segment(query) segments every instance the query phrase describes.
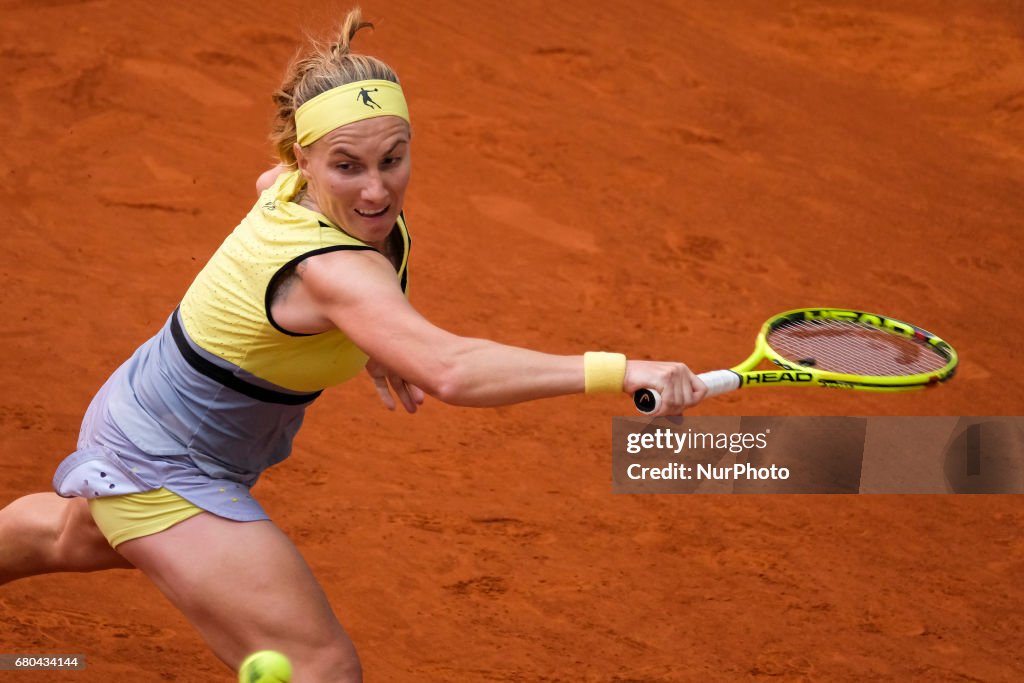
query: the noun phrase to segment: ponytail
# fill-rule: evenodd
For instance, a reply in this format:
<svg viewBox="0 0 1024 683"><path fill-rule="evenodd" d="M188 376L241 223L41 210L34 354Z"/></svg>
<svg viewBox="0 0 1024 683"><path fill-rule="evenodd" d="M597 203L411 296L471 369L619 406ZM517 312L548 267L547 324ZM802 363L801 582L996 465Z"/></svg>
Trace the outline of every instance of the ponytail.
<svg viewBox="0 0 1024 683"><path fill-rule="evenodd" d="M374 28L372 23L363 21L361 10L357 7L348 12L334 41L330 43L312 40L305 54L300 54L290 63L282 84L271 96L277 109L270 137L281 163L294 169L296 161L293 146L297 140L295 120L295 112L303 103L324 92L349 83L365 80L383 80L400 83L393 69L377 58L352 52L351 45L356 33L365 28Z"/></svg>

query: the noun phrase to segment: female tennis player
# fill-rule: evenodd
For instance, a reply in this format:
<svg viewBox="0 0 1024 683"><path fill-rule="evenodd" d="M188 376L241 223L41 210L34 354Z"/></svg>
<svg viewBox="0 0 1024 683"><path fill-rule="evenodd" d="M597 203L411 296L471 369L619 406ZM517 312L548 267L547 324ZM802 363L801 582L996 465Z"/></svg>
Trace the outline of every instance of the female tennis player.
<svg viewBox="0 0 1024 683"><path fill-rule="evenodd" d="M658 390L664 399L660 414L678 414L703 398L705 387L684 364L627 360L622 354L598 352L575 356L558 356L459 336L431 324L406 301L410 241L402 210L411 167L409 113L394 71L377 59L350 52L350 40L367 25L353 9L333 46L313 45L308 55L295 61L274 100L279 108L273 136L282 164L259 177L257 202L201 271L164 327L109 378L92 402L84 419L77 450L60 465L54 477L55 491L16 499L0 513L0 582L48 572L137 567L193 622L219 658L235 669L247 654L264 648L284 652L293 662L296 679L305 683L362 680L358 656L313 574L290 540L268 518L249 490L264 470L287 456L306 409L325 387L342 383L367 369L385 406L415 412L426 395L456 406L494 406L582 392Z"/></svg>

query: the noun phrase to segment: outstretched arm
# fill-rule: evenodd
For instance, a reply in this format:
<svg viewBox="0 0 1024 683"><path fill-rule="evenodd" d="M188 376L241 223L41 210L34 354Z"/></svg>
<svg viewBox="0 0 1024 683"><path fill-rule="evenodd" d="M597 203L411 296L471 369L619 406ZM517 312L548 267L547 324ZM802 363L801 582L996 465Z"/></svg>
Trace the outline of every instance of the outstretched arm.
<svg viewBox="0 0 1024 683"><path fill-rule="evenodd" d="M553 355L481 339L458 336L429 322L410 305L398 285L393 267L380 253L369 251L340 251L309 258L300 280L319 316L342 331L368 355L404 381L449 404L468 406L495 406L585 391L583 356ZM631 360L627 365L622 390L629 392L648 386L661 392L664 404L659 414L677 414L703 397L703 383L683 364Z"/></svg>

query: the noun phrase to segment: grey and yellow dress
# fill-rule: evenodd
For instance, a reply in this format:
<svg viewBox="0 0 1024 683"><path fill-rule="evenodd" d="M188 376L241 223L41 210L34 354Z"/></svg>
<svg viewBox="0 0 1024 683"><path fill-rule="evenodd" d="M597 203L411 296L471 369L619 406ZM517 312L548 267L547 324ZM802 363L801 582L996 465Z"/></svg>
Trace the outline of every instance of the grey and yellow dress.
<svg viewBox="0 0 1024 683"><path fill-rule="evenodd" d="M104 497L166 489L207 512L241 522L268 518L249 490L263 471L287 457L305 410L324 388L352 379L365 365L367 357L340 329L312 335L292 333L277 325L269 310L274 287L305 257L340 250L367 250L373 248L349 235L322 216L291 201L303 185L298 171L280 175L200 272L166 325L111 376L90 404L83 423L77 450L63 461L54 477L54 488L61 496ZM401 215L390 237L401 256L397 272L401 287L406 290L410 239Z"/></svg>

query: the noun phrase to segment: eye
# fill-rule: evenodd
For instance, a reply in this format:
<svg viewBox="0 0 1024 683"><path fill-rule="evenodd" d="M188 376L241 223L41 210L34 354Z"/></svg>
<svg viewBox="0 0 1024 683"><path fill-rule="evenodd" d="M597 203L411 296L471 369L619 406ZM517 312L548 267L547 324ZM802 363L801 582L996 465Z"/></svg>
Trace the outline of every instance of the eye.
<svg viewBox="0 0 1024 683"><path fill-rule="evenodd" d="M343 172L352 172L357 170L358 166L354 163L345 161L335 164L337 169Z"/></svg>
<svg viewBox="0 0 1024 683"><path fill-rule="evenodd" d="M392 166L396 165L401 161L402 157L398 156L392 156L386 157L382 160L382 165L387 166Z"/></svg>

